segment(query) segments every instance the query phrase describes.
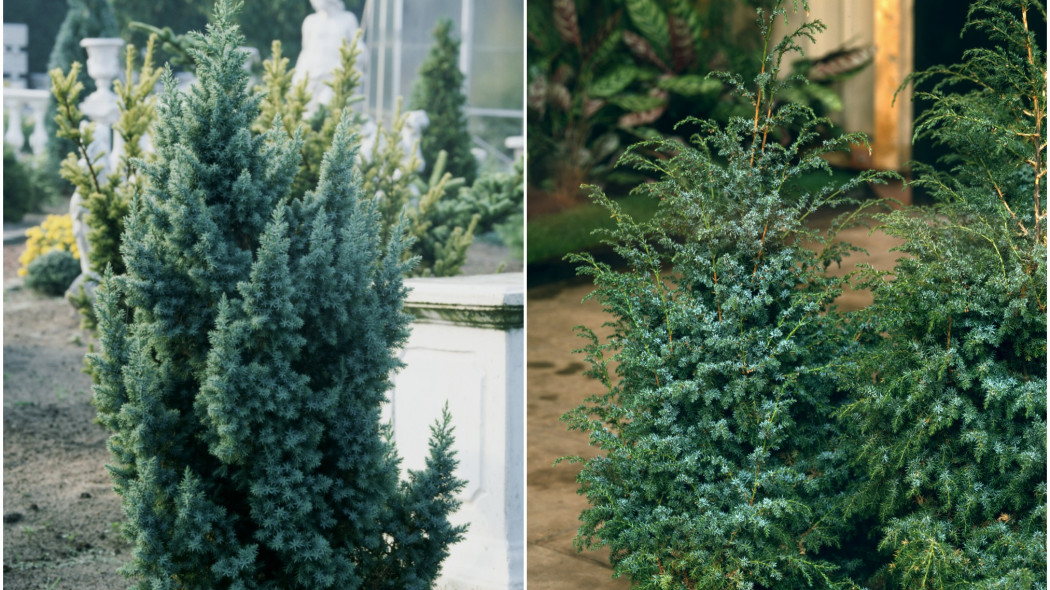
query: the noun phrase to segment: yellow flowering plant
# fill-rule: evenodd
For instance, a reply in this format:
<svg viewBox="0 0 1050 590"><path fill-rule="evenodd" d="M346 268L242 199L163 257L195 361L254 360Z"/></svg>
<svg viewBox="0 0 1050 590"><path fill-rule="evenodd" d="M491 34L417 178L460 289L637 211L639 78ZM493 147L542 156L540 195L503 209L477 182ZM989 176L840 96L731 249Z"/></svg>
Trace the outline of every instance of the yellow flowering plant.
<svg viewBox="0 0 1050 590"><path fill-rule="evenodd" d="M40 256L54 250L64 250L69 252L79 261L80 255L75 242L72 230L72 220L69 214L64 215L48 215L40 225L27 229L26 234L27 238L26 249L19 259L21 265L17 275L25 277L28 273L28 267L31 262Z"/></svg>

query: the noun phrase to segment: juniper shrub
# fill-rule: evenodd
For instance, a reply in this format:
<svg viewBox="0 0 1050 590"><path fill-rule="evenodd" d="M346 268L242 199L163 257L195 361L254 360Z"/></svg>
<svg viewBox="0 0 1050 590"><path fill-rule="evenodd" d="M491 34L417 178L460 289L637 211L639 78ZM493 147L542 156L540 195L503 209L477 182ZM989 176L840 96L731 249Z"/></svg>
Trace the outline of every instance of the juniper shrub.
<svg viewBox="0 0 1050 590"><path fill-rule="evenodd" d="M758 23L766 43L759 75L749 84L737 75L719 74L719 78L752 104L748 117L733 117L724 126L713 120L686 119L678 130L695 129L687 146L669 139L634 145L623 159L658 179L635 190L661 202L651 222L635 222L597 188L592 195L617 221L607 240L627 266L618 270L585 254L571 256L595 282L594 296L611 316L612 335L605 341L581 327L590 374L607 389L564 417L572 429L586 432L601 454L586 461L577 479L588 503L576 541L579 547L609 546L615 575L628 577L638 588L851 588L850 566L835 559L834 550L846 532L836 507L850 474L846 449L831 443L843 436L832 416L843 397L832 372L834 360L856 345L832 305L847 280L826 275L827 267L850 252L849 245L833 241L837 230L854 222L867 206L853 202L851 189L887 175L868 171L841 185L829 181L810 189L792 180L805 173L830 170L823 154L865 141L858 133L820 140L818 127L828 123L803 105L778 102L778 91L798 81L778 76L783 59L824 28L817 20L772 43L772 22L786 12L779 1L771 12L759 11ZM804 223L819 207L859 206L825 231L810 230ZM797 129L789 143L778 141L783 128Z"/></svg>

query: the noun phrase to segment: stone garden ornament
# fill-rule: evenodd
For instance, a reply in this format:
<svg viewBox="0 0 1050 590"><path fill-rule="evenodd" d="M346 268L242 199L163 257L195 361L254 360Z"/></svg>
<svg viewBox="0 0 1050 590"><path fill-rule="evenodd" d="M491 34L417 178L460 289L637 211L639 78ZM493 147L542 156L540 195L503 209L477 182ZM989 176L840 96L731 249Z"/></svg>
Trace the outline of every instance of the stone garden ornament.
<svg viewBox="0 0 1050 590"><path fill-rule="evenodd" d="M302 29L302 48L294 70L293 83L297 84L307 78L307 88L312 98L307 107L308 114L314 112L318 105L329 103L334 92L325 82L332 79L334 70L340 65L340 56L339 49L344 40L352 40L359 28L358 20L355 15L347 10L342 0L311 0L311 4L315 11L304 19ZM362 74L362 82L367 74L368 54L367 49L360 40L359 45L362 51L358 59L357 66Z"/></svg>
<svg viewBox="0 0 1050 590"><path fill-rule="evenodd" d="M114 170L119 159L118 153L121 147L120 135L112 133L112 128L120 116L118 98L111 88L113 82L120 74L120 53L125 42L118 38L85 38L80 43L88 53L87 66L88 75L95 81L96 90L79 105L81 110L96 126L95 139L88 148L88 154L93 160L102 154L107 154L103 162L103 172L108 173ZM92 296L98 277L91 270L90 256L91 250L87 235L89 228L85 218L89 213L83 203L84 199L79 191L74 191L70 203L70 213L74 238L80 253L81 273L66 292L76 296L82 287L88 295ZM81 166L87 166L86 159L80 158ZM88 125L88 119L81 122L82 128Z"/></svg>

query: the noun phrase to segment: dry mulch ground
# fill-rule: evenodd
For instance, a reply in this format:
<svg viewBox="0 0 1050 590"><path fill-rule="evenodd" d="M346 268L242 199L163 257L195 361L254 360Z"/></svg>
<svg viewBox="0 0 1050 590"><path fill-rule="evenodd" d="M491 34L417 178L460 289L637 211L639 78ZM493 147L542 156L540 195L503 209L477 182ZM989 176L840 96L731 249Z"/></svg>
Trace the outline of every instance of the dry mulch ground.
<svg viewBox="0 0 1050 590"><path fill-rule="evenodd" d="M130 583L115 571L129 558L130 547L115 528L123 518L119 498L113 490L104 465L110 458L105 444L109 433L93 422L95 412L90 403L90 378L81 371L88 337L79 330L79 319L64 298L42 296L23 288L16 272L23 245L4 245L3 363L3 587L11 590L44 588L51 589L104 590L125 587Z"/></svg>

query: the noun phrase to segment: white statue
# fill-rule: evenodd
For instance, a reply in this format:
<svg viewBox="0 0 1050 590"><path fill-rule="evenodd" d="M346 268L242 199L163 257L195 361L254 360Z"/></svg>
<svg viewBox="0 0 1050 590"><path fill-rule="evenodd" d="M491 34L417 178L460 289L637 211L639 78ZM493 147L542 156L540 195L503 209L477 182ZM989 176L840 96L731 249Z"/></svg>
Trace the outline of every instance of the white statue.
<svg viewBox="0 0 1050 590"><path fill-rule="evenodd" d="M373 154L377 147L376 144L380 139L378 126L371 117L367 117L362 124L360 132L361 142L357 157L359 162L371 162Z"/></svg>
<svg viewBox="0 0 1050 590"><path fill-rule="evenodd" d="M87 236L89 229L85 217L90 214L83 203L83 199L78 190L73 193L70 203L70 214L72 221L72 229L76 245L80 255L81 273L67 289L66 296L70 298L79 297L82 289L92 303L95 299L94 295L98 280L98 275L90 270L90 246Z"/></svg>
<svg viewBox="0 0 1050 590"><path fill-rule="evenodd" d="M342 0L310 0L315 11L304 19L302 29L302 47L294 70L293 84L297 84L307 77L307 89L311 94L311 100L307 108L307 113L312 113L319 104L328 104L333 96L333 90L325 83L333 78L333 73L341 64L339 49L344 40L352 41L359 27L357 19L353 13L347 11ZM360 54L357 59L357 68L362 74L362 81L367 70L368 54L363 42L359 42Z"/></svg>
<svg viewBox="0 0 1050 590"><path fill-rule="evenodd" d="M83 199L80 194L79 190L75 190L70 201L70 214L72 222L72 231L77 248L80 255L80 264L82 274L87 275L91 273L90 264L90 246L87 236L89 229L85 219L89 212L83 203Z"/></svg>

